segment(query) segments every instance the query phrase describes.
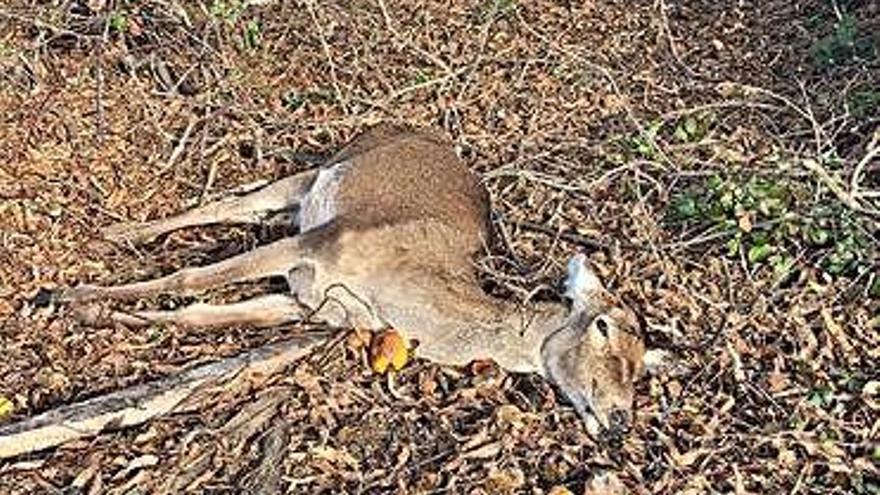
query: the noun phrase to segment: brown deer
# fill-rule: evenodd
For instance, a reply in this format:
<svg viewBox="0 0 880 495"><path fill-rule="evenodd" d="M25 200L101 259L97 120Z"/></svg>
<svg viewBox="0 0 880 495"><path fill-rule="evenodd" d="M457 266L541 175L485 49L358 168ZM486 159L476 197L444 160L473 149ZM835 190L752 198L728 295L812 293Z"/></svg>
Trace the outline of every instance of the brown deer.
<svg viewBox="0 0 880 495"><path fill-rule="evenodd" d="M554 382L574 405L591 433L624 431L630 421L635 382L644 372L646 353L636 315L603 287L581 253L569 259L564 303L535 303L528 308L484 294L478 282L472 258L483 247L490 231L488 193L455 153L452 144L431 133L383 124L357 137L323 167L281 179L257 191L207 204L171 218L111 227L105 235L116 241L145 242L172 230L198 225L263 221L269 213L293 209L300 233L205 267L187 268L160 278L118 286L81 285L68 290L63 297L74 304L105 299L131 299L168 292L193 292L225 284L274 276L285 276L291 290L224 305L197 304L170 311L109 312L108 319L130 325L165 323L195 326L244 324L268 326L311 318L341 328L394 329L417 344L418 355L445 365L464 365L474 360L491 359L508 371L538 373ZM95 312L83 311L80 317L94 320Z"/></svg>

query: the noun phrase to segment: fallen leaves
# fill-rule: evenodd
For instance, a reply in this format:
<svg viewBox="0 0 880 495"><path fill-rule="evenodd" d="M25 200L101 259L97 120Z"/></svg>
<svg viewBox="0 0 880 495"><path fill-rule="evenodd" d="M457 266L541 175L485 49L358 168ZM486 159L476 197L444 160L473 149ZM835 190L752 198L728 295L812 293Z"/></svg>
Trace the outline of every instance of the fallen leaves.
<svg viewBox="0 0 880 495"><path fill-rule="evenodd" d="M370 362L372 370L377 373L384 373L390 369L396 371L401 370L409 360L409 353L407 344L403 337L397 332L393 330L386 330L374 336L371 343L370 350Z"/></svg>
<svg viewBox="0 0 880 495"><path fill-rule="evenodd" d="M655 24L696 36L681 62L702 73L700 46L750 58L757 68L767 45L760 17L746 11L730 25L683 2L672 5L669 19L658 19L652 3L563 8L552 2L518 2L514 10L486 19L489 37L477 36L469 9L404 2L389 5L389 16L420 50L436 53L452 67L468 69L466 77L449 79L396 101L378 101L385 87L402 87L423 71L388 41L384 19L356 6L343 14L331 4L315 6L334 34L327 37L331 59L314 53L315 33L295 10L253 5L243 23L258 15L275 59L242 57L236 47L213 45L242 25L208 22L194 10L192 23L150 11L161 31L145 25L114 34L111 45L129 46L135 31L174 45L176 60L149 45L124 55L196 73L235 74L217 82L228 102L203 93L205 108L220 108L182 149L173 173L156 175L178 143L192 106L155 90L148 70L119 74L111 63L96 68L90 50L57 52L49 42L36 57L26 56L33 40L16 47L18 34L6 40L19 59L46 61L25 69L44 105L34 105L32 92L15 98L15 84L0 87L0 100L13 126L0 126L8 167L0 167L4 197L0 314L12 316L1 335L7 351L2 392L20 409L39 409L69 394L91 395L120 381L173 372L185 358L207 359L259 340L266 330L178 331L138 349L141 335L115 328L86 333L58 314L53 327L21 309L22 297L43 284L142 276L119 250L96 254L88 241L95 228L117 217L157 218L180 209L203 186L205 148L236 158L237 147L251 147L258 158L222 161L214 190L288 173L297 166L271 154L285 148L325 152L367 124L388 115L423 125L442 116L470 166L480 170L511 169L516 176L485 179L506 218L544 220L591 237L644 244L650 251L608 250L604 274L645 313L647 335L676 349L682 374L652 376L650 397L640 381L638 420L627 446L613 455L646 493L739 493L759 486L768 493L849 490L839 464L867 473L872 452L853 459L880 430L877 377L855 387L846 403L833 383L816 408L806 398L839 374L857 374L880 357L862 302L846 300L846 288L829 280L794 280L792 286L765 288L760 276L714 255L712 242L673 252L661 246L673 232L663 229L661 210L671 182L685 183L729 160L745 171L773 172L756 153L762 139L780 153L805 147L752 124L763 121L760 108L737 109L740 103L774 104L773 117L787 136L810 135L788 126L783 103L762 89L725 82L693 99L686 71L665 71L664 53L645 58L644 34ZM565 455L567 465L584 467L587 458L606 449L585 439L573 412L550 395L502 380L476 383L467 373L420 365L416 372L395 377L395 385L417 400L401 404L368 369L391 370L401 362L398 344L364 367L349 359L371 344L362 331L350 341L358 352L332 354L325 364L298 364L286 390L275 390L291 444L281 462L293 492L391 491L395 482L414 492L477 491L491 469L498 486L524 492L533 483L554 487L554 495L580 494L580 483L566 486L539 464L549 457ZM162 457L162 463L134 471L182 478L177 488L235 485L229 473L246 468L261 449L260 443L232 445L224 426L260 395L248 392L201 414L176 417L151 426L139 437L114 434L21 466L49 479L104 478L149 452ZM689 143L694 151L627 161L608 166L607 156L619 153L617 140L649 123L605 118L630 113L639 120L674 109L717 104L718 124L706 143ZM555 262L572 246L558 239L514 231L504 238L518 258L507 273L513 289L551 282ZM328 86L326 60L345 61L338 83L353 104L346 108L310 93L293 114L278 103L290 88L319 92ZM771 439L768 457L738 460L703 452L716 438L745 453ZM784 419L816 438L824 434L847 440L808 449L770 429L788 427ZM713 53L711 72L723 80L768 80L779 71L735 72ZM96 474L81 453L87 450L129 453ZM200 252L191 260L165 260L158 244L136 253L168 269L217 254ZM789 4L771 1L761 7L774 38ZM392 481L378 488L346 475L382 471ZM770 87L820 105L807 80L804 87ZM756 217L738 215L735 227L746 233L760 230ZM611 82L584 68L585 60L609 66ZM263 420L242 423L254 439L265 433ZM818 469L829 457L842 459L827 479ZM699 160L700 170L663 171L654 165L687 167L691 159ZM0 477L26 487L28 477L2 471ZM297 33L303 43L282 43L277 34ZM28 2L13 0L10 9L29 15ZM226 243L232 248L258 241L249 235ZM201 37L199 25L221 30L218 36ZM92 25L88 12L75 15L78 24ZM58 28L79 29L60 14ZM195 447L220 443L210 456ZM213 55L222 59L222 72L211 69ZM747 137L727 145L725 132ZM660 442L662 453L641 450ZM413 477L425 478L427 485L415 488ZM42 33L39 25L15 30ZM49 79L46 66L64 76ZM670 440L654 443L657 430ZM166 243L188 242L175 234ZM474 458L450 460L465 451ZM804 282L817 288L802 295Z"/></svg>
<svg viewBox="0 0 880 495"><path fill-rule="evenodd" d="M13 402L8 398L4 396L0 396L0 419L14 412L15 407Z"/></svg>
<svg viewBox="0 0 880 495"><path fill-rule="evenodd" d="M839 347L843 358L849 360L855 359L856 355L853 351L853 346L844 328L834 318L829 308L821 308L820 313L826 329L831 336L833 340Z"/></svg>
<svg viewBox="0 0 880 495"><path fill-rule="evenodd" d="M514 468L496 468L494 467L490 469L485 482L486 487L494 493L514 493L525 485L525 475L520 469Z"/></svg>

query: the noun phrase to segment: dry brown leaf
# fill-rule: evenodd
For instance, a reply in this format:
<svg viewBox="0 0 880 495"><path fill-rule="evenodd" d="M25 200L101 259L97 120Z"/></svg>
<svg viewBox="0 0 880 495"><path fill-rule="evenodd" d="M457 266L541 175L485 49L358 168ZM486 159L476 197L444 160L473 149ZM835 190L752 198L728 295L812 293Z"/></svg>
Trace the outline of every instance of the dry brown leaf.
<svg viewBox="0 0 880 495"><path fill-rule="evenodd" d="M547 493L547 495L573 495L573 492L564 486L556 485L551 488Z"/></svg>
<svg viewBox="0 0 880 495"><path fill-rule="evenodd" d="M824 307L820 312L826 329L831 336L833 341L839 345L845 359L850 360L857 359L857 357L853 351L853 347L843 327L835 321L830 309Z"/></svg>
<svg viewBox="0 0 880 495"><path fill-rule="evenodd" d="M539 417L534 414L521 411L518 407L512 404L505 404L497 408L495 412L495 418L499 425L504 426L509 426L515 429L520 429L530 422L537 419Z"/></svg>
<svg viewBox="0 0 880 495"><path fill-rule="evenodd" d="M746 233L751 232L752 228L752 222L749 213L745 213L738 218L738 226L740 230Z"/></svg>
<svg viewBox="0 0 880 495"><path fill-rule="evenodd" d="M789 382L787 373L783 373L782 370L785 360L782 356L777 356L774 360L774 369L768 376L767 380L768 384L768 390L771 394L780 392L784 390L788 387Z"/></svg>
<svg viewBox="0 0 880 495"><path fill-rule="evenodd" d="M678 467L687 467L693 464L700 457L712 451L708 449L702 448L697 449L694 449L683 454L680 454L674 451L670 453L671 457Z"/></svg>
<svg viewBox="0 0 880 495"><path fill-rule="evenodd" d="M512 468L500 469L492 466L487 476L486 481L487 487L495 493L512 493L521 488L525 483L525 475L520 469Z"/></svg>
<svg viewBox="0 0 880 495"><path fill-rule="evenodd" d="M502 446L501 441L495 441L478 447L463 453L462 457L466 459L486 459L495 457L501 452Z"/></svg>
<svg viewBox="0 0 880 495"><path fill-rule="evenodd" d="M334 463L341 463L351 467L356 467L358 464L357 460L349 453L343 449L339 449L329 446L314 446L309 451L310 454L318 458Z"/></svg>
<svg viewBox="0 0 880 495"><path fill-rule="evenodd" d="M78 493L82 493L95 477L99 470L101 463L94 459L86 468L81 471L71 483L70 488Z"/></svg>
<svg viewBox="0 0 880 495"><path fill-rule="evenodd" d="M140 456L133 459L120 471L113 476L112 480L120 480L125 478L132 472L157 465L160 459L156 456L151 454L146 454L141 456Z"/></svg>
<svg viewBox="0 0 880 495"><path fill-rule="evenodd" d="M625 495L627 492L625 487L615 473L611 472L603 472L592 477L585 486L584 495Z"/></svg>

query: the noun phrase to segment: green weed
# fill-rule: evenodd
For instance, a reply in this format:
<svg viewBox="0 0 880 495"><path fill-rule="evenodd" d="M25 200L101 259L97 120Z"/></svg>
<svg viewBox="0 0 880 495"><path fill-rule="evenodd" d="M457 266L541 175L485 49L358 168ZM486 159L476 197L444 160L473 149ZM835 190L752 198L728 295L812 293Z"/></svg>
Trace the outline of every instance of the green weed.
<svg viewBox="0 0 880 495"><path fill-rule="evenodd" d="M294 90L287 91L281 98L282 103L285 108L290 111L294 111L300 108L307 103L337 103L336 95L332 89L322 88L309 90L303 92L299 92Z"/></svg>
<svg viewBox="0 0 880 495"><path fill-rule="evenodd" d="M850 94L847 99L850 114L856 118L864 118L880 113L880 91L868 89L854 91Z"/></svg>
<svg viewBox="0 0 880 495"><path fill-rule="evenodd" d="M112 31L118 33L125 33L128 29L129 21L127 15L123 12L115 11L109 14L109 26Z"/></svg>
<svg viewBox="0 0 880 495"><path fill-rule="evenodd" d="M659 153L656 142L660 139L667 140L681 144L692 143L697 143L704 139L711 131L715 121L715 115L709 111L703 113L689 114L675 121L668 122L660 120L651 121L641 132L617 140L618 145L626 156L630 158L638 158L648 160L657 160Z"/></svg>
<svg viewBox="0 0 880 495"><path fill-rule="evenodd" d="M256 20L249 20L245 25L243 39L245 49L252 50L259 48L261 44L262 32L261 24Z"/></svg>
<svg viewBox="0 0 880 495"><path fill-rule="evenodd" d="M723 249L728 257L743 256L752 267L766 267L771 269L777 284L787 280L796 272L799 262L809 262L831 276L859 276L871 269L876 249L862 227L860 218L844 207L836 203L815 201L805 185L782 178L725 178L714 176L675 195L668 210L668 220L673 224L700 226L730 233Z"/></svg>
<svg viewBox="0 0 880 495"><path fill-rule="evenodd" d="M210 10L210 14L216 19L232 23L236 22L245 9L246 4L240 0L214 0L211 5Z"/></svg>
<svg viewBox="0 0 880 495"><path fill-rule="evenodd" d="M836 24L832 33L819 39L812 48L812 57L816 65L821 68L828 68L848 63L858 59L869 60L873 59L876 55L875 39L876 33L863 34L859 30L854 17L845 13Z"/></svg>
<svg viewBox="0 0 880 495"><path fill-rule="evenodd" d="M492 20L498 16L503 16L514 10L517 5L516 0L486 0L477 6L474 13L474 16L476 23L483 24Z"/></svg>

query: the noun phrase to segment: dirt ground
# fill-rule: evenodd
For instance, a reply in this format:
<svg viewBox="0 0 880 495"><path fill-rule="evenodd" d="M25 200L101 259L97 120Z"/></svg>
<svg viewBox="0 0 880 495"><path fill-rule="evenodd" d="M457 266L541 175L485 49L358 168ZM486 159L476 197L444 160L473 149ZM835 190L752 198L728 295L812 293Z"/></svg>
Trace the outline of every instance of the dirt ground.
<svg viewBox="0 0 880 495"><path fill-rule="evenodd" d="M186 367L262 345L302 330L294 326L273 329L91 328L76 324L67 308L41 301L43 292L85 281L111 283L145 278L229 256L286 233L261 227L208 228L174 234L144 247L121 246L102 241L99 229L120 221L160 218L238 187L307 168L303 154L326 155L372 123L389 120L440 127L455 141L462 159L485 178L506 243L479 265L495 294L524 301L552 296L566 258L590 240L590 257L608 285L645 316L647 341L674 353L673 366L639 382L634 428L620 445L593 441L556 390L536 376L446 368L417 360L391 379L374 375L344 340L291 367L258 390L229 395L202 409L0 463L0 493L581 493L599 473L611 473L632 493L880 493L880 339L878 335L880 166L880 6L876 1L594 2L487 0L474 2L166 0L10 0L0 8L0 399L12 406L0 426L62 405L175 373ZM228 434L244 412L257 418L248 434ZM238 287L198 298L233 298L255 287ZM270 473L258 468L269 451L277 460ZM190 300L151 301L168 307Z"/></svg>

